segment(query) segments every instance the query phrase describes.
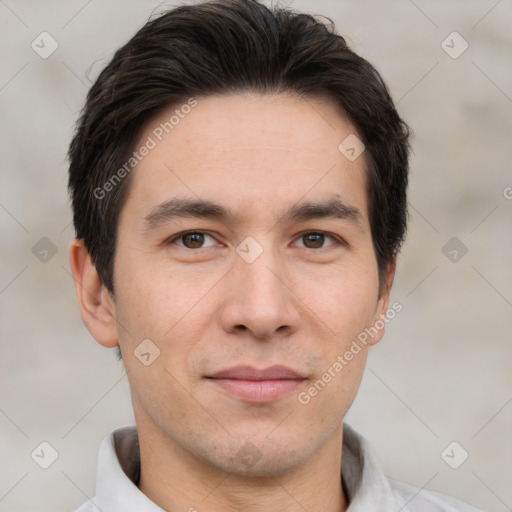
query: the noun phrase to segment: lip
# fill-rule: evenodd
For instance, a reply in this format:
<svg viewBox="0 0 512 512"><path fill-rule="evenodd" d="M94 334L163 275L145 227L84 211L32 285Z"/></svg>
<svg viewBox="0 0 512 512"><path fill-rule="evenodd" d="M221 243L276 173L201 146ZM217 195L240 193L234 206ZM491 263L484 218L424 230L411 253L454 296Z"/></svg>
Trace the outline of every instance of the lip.
<svg viewBox="0 0 512 512"><path fill-rule="evenodd" d="M306 378L299 373L285 366L279 365L275 365L262 369L257 369L250 366L237 366L222 370L208 377L210 378L219 379L227 379L250 380L254 381L273 380L298 379L302 379Z"/></svg>
<svg viewBox="0 0 512 512"><path fill-rule="evenodd" d="M206 378L211 382L211 383L225 392L249 402L269 402L274 401L295 390L305 382L306 378L296 371L284 366L276 365L262 369L259 369L248 366L238 366L222 370Z"/></svg>

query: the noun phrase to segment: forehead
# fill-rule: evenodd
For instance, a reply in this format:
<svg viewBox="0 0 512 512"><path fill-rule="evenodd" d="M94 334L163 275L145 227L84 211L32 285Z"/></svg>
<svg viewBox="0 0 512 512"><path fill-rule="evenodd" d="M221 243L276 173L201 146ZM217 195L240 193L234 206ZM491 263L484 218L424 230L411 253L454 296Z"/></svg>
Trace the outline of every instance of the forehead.
<svg viewBox="0 0 512 512"><path fill-rule="evenodd" d="M282 203L283 208L302 198L313 200L335 194L351 200L361 210L366 211L365 154L354 160L345 157L339 146L348 137L359 137L354 127L330 102L303 98L288 94L261 95L243 94L200 97L189 99L159 113L146 124L135 148L150 147L133 172L129 195L136 206L149 208L175 195L207 199L224 199L232 209L251 213L249 206L259 205L260 210L276 213Z"/></svg>

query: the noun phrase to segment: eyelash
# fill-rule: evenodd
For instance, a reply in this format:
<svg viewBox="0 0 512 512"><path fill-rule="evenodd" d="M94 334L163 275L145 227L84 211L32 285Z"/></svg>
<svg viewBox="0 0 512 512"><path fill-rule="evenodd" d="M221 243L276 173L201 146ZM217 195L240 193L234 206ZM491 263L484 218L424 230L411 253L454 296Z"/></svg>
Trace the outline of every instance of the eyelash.
<svg viewBox="0 0 512 512"><path fill-rule="evenodd" d="M321 231L306 231L299 234L296 240L302 239L305 236L310 234L321 235L332 239L333 243L327 246L318 248L312 248L302 247L304 248L318 251L323 249L327 249L332 246L337 245L347 245L342 239L335 235L327 232ZM201 234L209 236L215 239L213 236L205 231L192 230L179 233L168 240L166 243L168 245L174 244L178 240L186 235L193 234ZM190 248L183 246L178 246L192 251L194 250L203 249L206 247Z"/></svg>

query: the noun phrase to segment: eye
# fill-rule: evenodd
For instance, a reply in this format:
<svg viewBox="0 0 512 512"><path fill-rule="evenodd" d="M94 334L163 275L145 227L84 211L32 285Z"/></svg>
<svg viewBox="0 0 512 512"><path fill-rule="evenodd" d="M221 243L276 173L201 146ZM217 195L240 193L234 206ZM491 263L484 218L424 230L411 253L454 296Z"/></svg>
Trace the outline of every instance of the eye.
<svg viewBox="0 0 512 512"><path fill-rule="evenodd" d="M169 240L169 243L175 243L179 246L184 247L190 249L195 249L207 247L211 246L216 244L204 245L206 237L215 242L215 240L212 236L200 231L191 231L189 232L181 233ZM182 243L177 243L179 241Z"/></svg>
<svg viewBox="0 0 512 512"><path fill-rule="evenodd" d="M298 240L303 241L303 247L314 249L321 249L325 247L324 243L326 238L332 241L328 246L336 244L337 242L333 236L322 232L310 232L302 235Z"/></svg>

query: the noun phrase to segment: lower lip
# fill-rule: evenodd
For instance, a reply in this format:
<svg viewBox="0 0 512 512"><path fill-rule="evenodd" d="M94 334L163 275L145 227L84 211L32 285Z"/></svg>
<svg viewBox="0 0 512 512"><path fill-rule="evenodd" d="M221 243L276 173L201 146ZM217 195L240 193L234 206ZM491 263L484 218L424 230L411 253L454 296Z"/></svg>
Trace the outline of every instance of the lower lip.
<svg viewBox="0 0 512 512"><path fill-rule="evenodd" d="M266 402L276 400L289 393L296 390L304 381L304 379L290 379L268 380L246 380L222 378L218 379L209 379L217 386L221 388L225 391L238 397L251 402Z"/></svg>

